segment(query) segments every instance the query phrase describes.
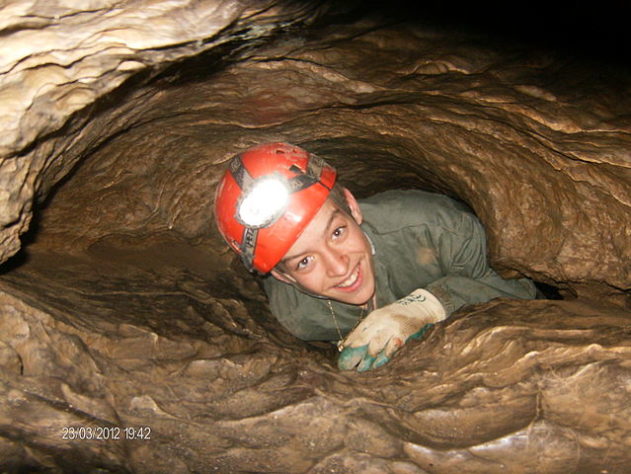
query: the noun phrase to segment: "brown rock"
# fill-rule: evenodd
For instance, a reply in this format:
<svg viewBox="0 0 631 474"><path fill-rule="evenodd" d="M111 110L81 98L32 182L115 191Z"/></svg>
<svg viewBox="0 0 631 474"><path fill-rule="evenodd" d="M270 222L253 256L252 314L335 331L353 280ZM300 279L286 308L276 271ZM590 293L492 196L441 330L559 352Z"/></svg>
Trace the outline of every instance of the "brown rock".
<svg viewBox="0 0 631 474"><path fill-rule="evenodd" d="M31 3L13 0L1 7L0 138L0 353L0 467L1 471L206 472L627 472L631 469L631 335L629 293L631 286L630 74L616 64L581 61L554 52L540 53L511 42L491 44L483 35L409 23L393 24L317 2L128 2L124 4L67 2ZM566 300L496 301L466 309L431 330L424 340L406 345L388 365L368 374L339 373L331 347L300 342L284 331L269 313L263 293L219 238L211 220L214 188L229 156L253 144L278 139L300 144L335 163L347 185L360 196L394 187L419 187L454 195L470 204L488 229L490 261L506 276L524 275L558 288Z"/></svg>

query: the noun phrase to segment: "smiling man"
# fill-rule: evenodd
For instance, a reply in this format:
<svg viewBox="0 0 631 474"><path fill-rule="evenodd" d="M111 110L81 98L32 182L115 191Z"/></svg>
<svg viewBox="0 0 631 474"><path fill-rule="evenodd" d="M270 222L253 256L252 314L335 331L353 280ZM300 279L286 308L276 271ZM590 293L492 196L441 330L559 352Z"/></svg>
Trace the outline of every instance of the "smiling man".
<svg viewBox="0 0 631 474"><path fill-rule="evenodd" d="M248 269L264 276L264 285L273 313L292 334L306 341L336 341L341 352L337 365L342 369L363 371L378 367L389 361L394 352L412 338L418 338L432 324L445 319L464 305L485 302L497 297L533 299L535 295L535 285L528 279L504 280L487 263L485 230L467 206L445 196L418 190L388 191L358 202L349 190L336 185L337 171L318 157L299 147L283 143L269 143L252 148L233 158L217 189L215 200L215 218L222 236L240 256Z"/></svg>

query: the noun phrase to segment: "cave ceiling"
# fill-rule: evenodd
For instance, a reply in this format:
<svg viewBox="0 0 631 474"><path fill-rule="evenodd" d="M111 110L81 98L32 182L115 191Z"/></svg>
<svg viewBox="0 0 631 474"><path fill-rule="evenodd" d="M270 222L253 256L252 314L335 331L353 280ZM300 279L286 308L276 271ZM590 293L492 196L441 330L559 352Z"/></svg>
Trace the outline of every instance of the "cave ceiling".
<svg viewBox="0 0 631 474"><path fill-rule="evenodd" d="M386 11L356 2L190 1L8 1L0 5L0 263L0 467L3 472L348 472L435 473L466 472L629 472L631 465L631 75L620 10L562 17L584 20L578 27L550 34L561 8L490 32L491 18L468 9L455 16L434 10L401 13L399 1ZM360 197L400 186L446 193L469 204L486 227L491 264L506 277L526 276L538 282L549 298L530 301L497 300L464 309L400 351L391 363L370 374L339 373L332 348L303 342L289 335L270 314L260 287L221 241L212 221L213 191L227 160L239 150L268 140L289 140L323 156L338 168L344 184ZM548 33L529 36L528 22L537 19ZM84 439L98 429L110 439Z"/></svg>

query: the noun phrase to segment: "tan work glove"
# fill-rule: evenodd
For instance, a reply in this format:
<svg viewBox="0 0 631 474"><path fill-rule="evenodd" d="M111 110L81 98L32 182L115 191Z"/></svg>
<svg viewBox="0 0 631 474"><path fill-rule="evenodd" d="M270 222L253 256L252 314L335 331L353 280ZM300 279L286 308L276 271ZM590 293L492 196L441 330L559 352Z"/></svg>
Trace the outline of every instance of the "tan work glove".
<svg viewBox="0 0 631 474"><path fill-rule="evenodd" d="M363 371L378 367L388 362L393 353L402 346L411 338L419 338L434 323L444 320L446 316L446 311L438 299L431 293L424 289L417 289L407 296L388 305L373 311L347 336L342 345L343 349L338 360L338 367L342 370L356 370Z"/></svg>

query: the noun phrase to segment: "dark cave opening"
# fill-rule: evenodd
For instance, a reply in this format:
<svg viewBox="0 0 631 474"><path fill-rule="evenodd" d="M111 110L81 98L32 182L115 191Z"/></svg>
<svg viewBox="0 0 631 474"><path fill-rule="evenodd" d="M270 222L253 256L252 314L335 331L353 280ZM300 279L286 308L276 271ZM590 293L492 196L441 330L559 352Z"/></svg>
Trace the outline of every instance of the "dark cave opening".
<svg viewBox="0 0 631 474"><path fill-rule="evenodd" d="M444 4L421 4L407 0L394 0L386 4L375 1L362 2L361 10L392 22L410 22L425 26L445 28L483 38L496 48L517 46L556 54L605 66L610 65L627 69L629 64L629 39L625 32L625 20L631 12L628 4L616 1L608 1L598 7L574 2L532 2L527 5L513 8L500 1L486 1L460 4L456 6Z"/></svg>

